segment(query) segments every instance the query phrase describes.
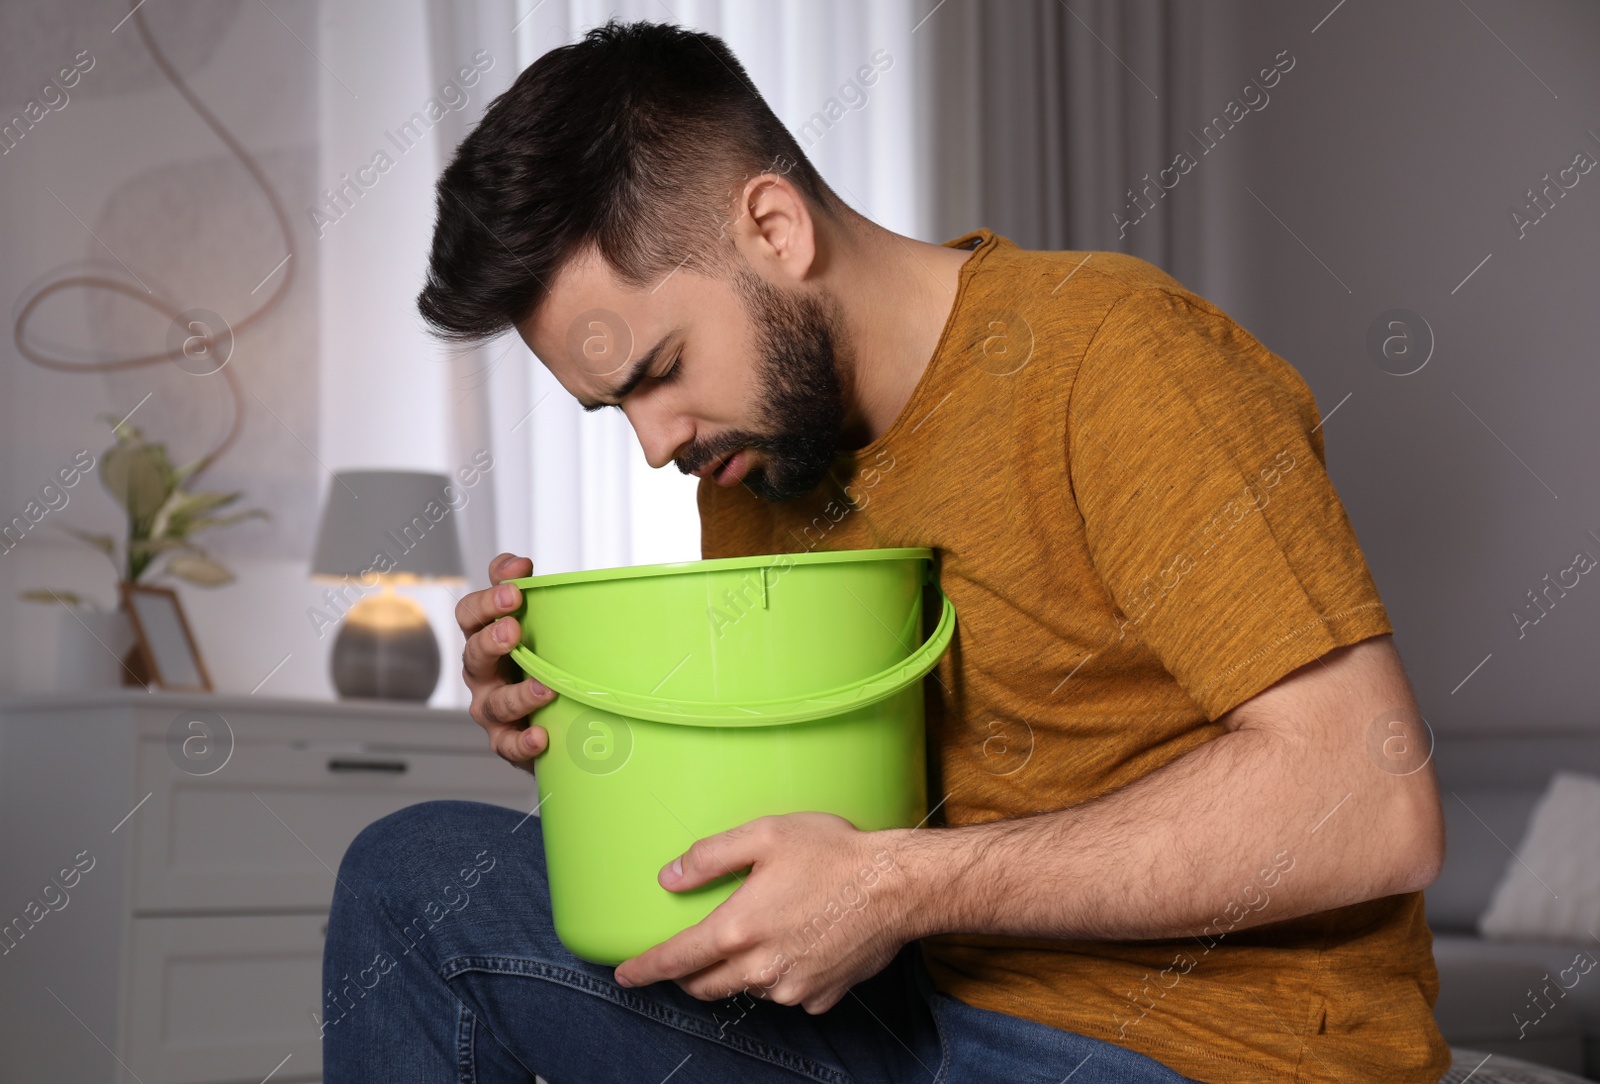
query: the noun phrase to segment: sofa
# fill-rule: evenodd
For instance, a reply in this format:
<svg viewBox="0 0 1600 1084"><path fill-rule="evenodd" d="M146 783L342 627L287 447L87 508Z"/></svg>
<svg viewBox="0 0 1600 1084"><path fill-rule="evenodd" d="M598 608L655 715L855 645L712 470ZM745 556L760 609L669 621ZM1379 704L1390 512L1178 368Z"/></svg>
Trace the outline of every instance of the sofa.
<svg viewBox="0 0 1600 1084"><path fill-rule="evenodd" d="M1438 1084L1496 1084L1582 1084L1589 1079L1546 1066L1503 1055L1457 1047L1451 1047L1452 1063Z"/></svg>
<svg viewBox="0 0 1600 1084"><path fill-rule="evenodd" d="M1574 961L1590 953L1600 961L1600 938L1520 940L1489 939L1479 934L1479 920L1489 908L1497 886L1521 846L1535 808L1557 770L1600 776L1600 735L1531 731L1517 734L1452 734L1436 738L1433 756L1446 822L1446 859L1437 881L1425 891L1426 914L1433 933L1440 988L1434 1015L1445 1038L1457 1052L1458 1064L1467 1050L1497 1055L1487 1065L1502 1065L1508 1057L1557 1068L1591 1079L1600 1079L1600 967L1591 973L1574 967Z"/></svg>

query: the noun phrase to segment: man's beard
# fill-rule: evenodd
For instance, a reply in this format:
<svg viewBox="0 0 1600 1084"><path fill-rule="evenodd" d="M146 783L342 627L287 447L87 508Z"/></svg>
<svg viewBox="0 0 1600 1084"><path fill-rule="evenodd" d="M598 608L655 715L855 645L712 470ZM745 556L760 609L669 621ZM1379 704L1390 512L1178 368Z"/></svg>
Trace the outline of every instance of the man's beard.
<svg viewBox="0 0 1600 1084"><path fill-rule="evenodd" d="M761 431L736 430L722 435L703 462L743 447L764 452L766 462L753 465L741 482L764 501L782 501L805 495L817 487L839 453L845 409L843 392L838 374L836 349L843 339L838 303L827 305L817 296L789 296L744 267L734 271L734 284L758 330L760 401L758 409Z"/></svg>

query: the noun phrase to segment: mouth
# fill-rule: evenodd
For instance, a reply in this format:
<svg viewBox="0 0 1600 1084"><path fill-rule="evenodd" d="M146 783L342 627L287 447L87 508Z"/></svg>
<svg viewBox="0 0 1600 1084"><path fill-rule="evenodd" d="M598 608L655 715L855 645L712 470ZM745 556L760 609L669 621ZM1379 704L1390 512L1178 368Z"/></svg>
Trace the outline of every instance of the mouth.
<svg viewBox="0 0 1600 1084"><path fill-rule="evenodd" d="M724 487L736 484L742 479L748 466L749 456L748 450L742 448L729 455L708 472L708 476L717 484Z"/></svg>

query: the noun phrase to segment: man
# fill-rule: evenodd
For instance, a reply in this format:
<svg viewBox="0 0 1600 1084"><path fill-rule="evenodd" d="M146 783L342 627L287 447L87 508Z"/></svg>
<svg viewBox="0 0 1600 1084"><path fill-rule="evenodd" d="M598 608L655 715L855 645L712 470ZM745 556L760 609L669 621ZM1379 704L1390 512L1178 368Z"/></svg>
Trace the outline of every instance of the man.
<svg viewBox="0 0 1600 1084"><path fill-rule="evenodd" d="M327 1080L628 1081L682 1080L1437 1081L1450 1060L1430 1014L1438 989L1421 897L1442 862L1442 820L1424 732L1383 608L1323 464L1322 431L1312 396L1298 374L1215 307L1146 262L1111 252L1028 252L984 229L939 246L891 234L853 213L827 188L718 38L663 26L611 24L539 59L488 110L442 177L424 316L447 337L472 341L513 328L585 409L621 408L652 466L697 473L704 556L929 545L960 616L956 641L927 683L934 819L924 828L867 833L824 813L767 817L698 842L659 872L674 892L747 867L744 885L702 923L611 970L571 957L551 933L541 849L514 812L464 802L416 805L371 826L346 854L328 934ZM547 738L534 715L554 695L508 666L516 591L489 587L459 605L473 715L504 759L533 770ZM886 871L865 906L796 958L788 935L876 856ZM456 872L475 875L470 904L417 924ZM529 559L501 555L489 582L531 573Z"/></svg>

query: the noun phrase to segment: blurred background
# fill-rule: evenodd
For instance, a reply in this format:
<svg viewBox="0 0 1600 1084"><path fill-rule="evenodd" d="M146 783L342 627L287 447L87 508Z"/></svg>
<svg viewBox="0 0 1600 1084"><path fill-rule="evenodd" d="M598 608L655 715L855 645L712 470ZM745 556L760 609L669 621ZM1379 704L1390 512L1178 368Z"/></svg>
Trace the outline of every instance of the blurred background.
<svg viewBox="0 0 1600 1084"><path fill-rule="evenodd" d="M533 57L609 16L676 19L721 33L840 194L885 227L935 242L984 224L1028 247L1125 250L1153 261L1219 305L1306 376L1327 416L1328 461L1388 605L1424 708L1445 727L1526 718L1581 727L1593 718L1600 609L1576 591L1544 620L1530 598L1600 534L1595 324L1597 199L1579 154L1600 155L1595 4L1344 3L1334 13L1298 3L692 3L389 4L150 0L140 12L175 68L260 165L287 211L288 239L244 166L169 83L117 3L17 1L4 6L3 291L13 314L56 279L89 271L237 324L294 275L277 307L237 337L227 368L243 386L242 432L205 479L272 515L215 532L206 547L238 576L225 590L181 590L217 684L248 691L287 655L269 689L297 695L326 694L325 646L305 611L326 604L306 574L319 512L336 470L398 467L451 474L484 451L494 462L457 516L470 583L495 551L532 553L538 572L698 557L691 478L646 466L621 416L583 417L514 336L462 357L428 339L413 308L432 229L432 181L481 110ZM110 606L114 570L54 526L113 533L120 510L95 483L64 491L72 507L50 510L39 491L80 454L101 457L123 415L182 462L204 454L227 434L234 410L223 380L165 365L72 374L31 365L7 334L0 374L5 446L0 511L7 524L36 501L49 516L6 538L0 569L0 689L39 690L55 680L55 628L70 617L16 599L28 587L76 588ZM172 319L129 293L73 287L46 296L28 315L29 342L81 364L162 350ZM1373 362L1368 331L1392 308L1413 313L1405 333L1425 367ZM448 590L418 589L448 633ZM88 65L71 89L44 91L73 64ZM855 74L879 56L872 86Z"/></svg>
<svg viewBox="0 0 1600 1084"><path fill-rule="evenodd" d="M537 573L699 557L693 477L648 467L620 411L584 415L514 335L466 352L429 339L412 305L426 265L435 177L488 103L540 54L614 15L688 24L723 35L833 188L884 227L935 243L984 225L1029 248L1126 251L1156 263L1225 310L1307 378L1323 415L1328 466L1374 573L1437 749L1452 829L1452 863L1429 915L1469 947L1451 1039L1600 1075L1600 979L1588 979L1530 1030L1528 1000L1572 955L1490 945L1477 927L1555 770L1600 771L1600 579L1589 575L1600 556L1600 171L1600 6L1590 0L1204 0L721 0L146 0L135 15L115 0L7 0L0 16L0 283L15 329L0 345L0 683L14 713L47 713L51 698L122 680L124 654L106 643L128 569L128 501L144 471L182 514L144 542L140 582L174 589L211 695L331 702L334 631L351 599L329 580L361 569L314 566L324 514L347 471L422 472L454 487L440 523L455 549L399 587L432 622L445 675L426 697L436 710L464 707L452 606L501 549L532 555ZM199 329L206 346L187 366L160 357ZM82 655L97 639L116 666L92 681ZM67 839L42 849L41 870L84 846ZM1600 919L1593 884L1572 928ZM234 1079L208 1063L169 1079Z"/></svg>

